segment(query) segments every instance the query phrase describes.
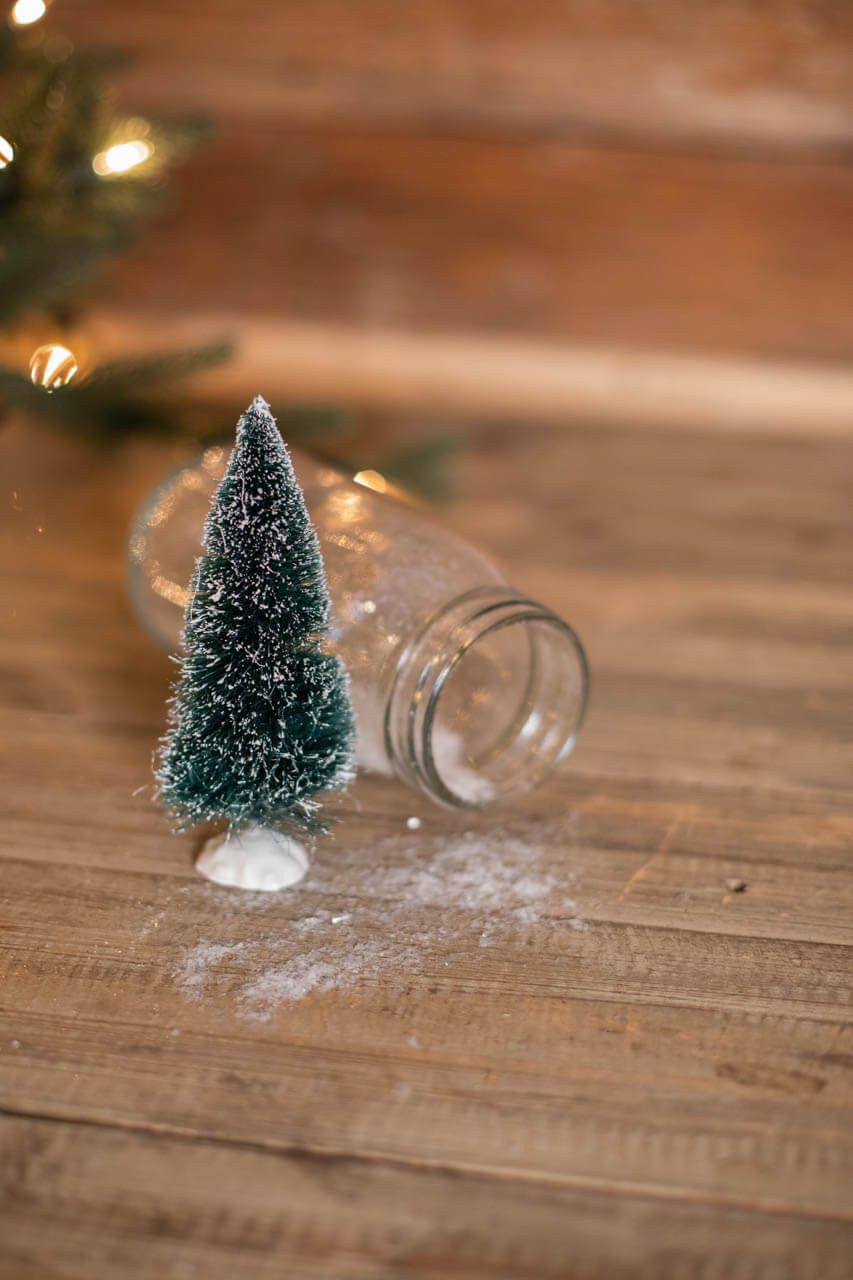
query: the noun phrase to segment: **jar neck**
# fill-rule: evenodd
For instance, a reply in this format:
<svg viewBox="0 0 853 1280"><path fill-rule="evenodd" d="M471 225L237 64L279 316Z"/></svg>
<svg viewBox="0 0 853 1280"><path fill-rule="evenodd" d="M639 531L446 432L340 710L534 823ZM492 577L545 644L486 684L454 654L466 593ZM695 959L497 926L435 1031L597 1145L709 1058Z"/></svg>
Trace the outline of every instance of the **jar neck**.
<svg viewBox="0 0 853 1280"><path fill-rule="evenodd" d="M588 693L588 668L583 648L573 630L549 609L500 584L466 592L433 616L403 651L396 666L384 718L385 747L393 767L402 778L448 808L479 809L511 794L532 790L542 782L571 751L583 719Z"/></svg>

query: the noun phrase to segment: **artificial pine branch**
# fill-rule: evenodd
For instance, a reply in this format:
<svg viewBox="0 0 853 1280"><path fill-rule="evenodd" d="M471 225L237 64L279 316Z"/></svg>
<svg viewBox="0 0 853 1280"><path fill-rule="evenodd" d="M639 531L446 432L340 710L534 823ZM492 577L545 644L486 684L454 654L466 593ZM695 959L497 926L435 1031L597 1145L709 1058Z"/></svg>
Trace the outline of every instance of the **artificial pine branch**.
<svg viewBox="0 0 853 1280"><path fill-rule="evenodd" d="M210 134L210 124L197 118L165 124L117 117L109 107L108 80L131 60L125 50L75 48L60 37L27 28L22 31L0 26L0 135L14 147L14 160L0 168L0 330L12 331L22 320L45 315L52 328L76 314L81 289L107 260L132 248L138 223L162 204L167 169ZM14 369L0 366L0 400L55 425L107 443L141 432L194 434L209 438L221 435L223 423L189 424L190 413L154 392L168 388L185 375L229 359L230 344L217 342L197 349L110 361L50 395ZM456 444L441 436L375 462L375 466L406 487L430 497L447 496L447 464ZM338 409L299 405L285 410L281 419L289 440L315 447L317 441L341 433L349 420ZM103 175L93 169L94 156L142 128L152 155L128 172ZM337 450L324 450L328 462L358 470L370 464L363 459L351 464Z"/></svg>
<svg viewBox="0 0 853 1280"><path fill-rule="evenodd" d="M353 776L355 724L346 672L339 658L324 651L329 614L329 600L318 541L288 454L266 402L258 396L238 423L237 442L205 523L202 556L197 563L186 613L181 676L171 703L171 729L164 743L157 776L163 801L185 825L226 819L234 831L253 825L323 831L316 794L345 786Z"/></svg>
<svg viewBox="0 0 853 1280"><path fill-rule="evenodd" d="M129 60L123 52L75 49L53 36L27 32L20 38L7 26L0 37L0 86L5 92L0 108L0 133L14 148L13 160L0 170L0 327L9 329L28 316L66 314L78 290L108 258L131 248L138 222L161 204L165 169L210 132L207 123L191 120L172 126L114 117L107 104L107 78ZM139 431L169 432L181 430L180 416L171 405L157 399L156 390L228 358L233 348L225 342L190 350L135 357L106 363L52 395L11 368L0 368L0 396L6 402L53 423L97 438L115 440ZM94 158L114 143L141 131L152 152L143 164L124 173L100 174L93 167Z"/></svg>
<svg viewBox="0 0 853 1280"><path fill-rule="evenodd" d="M149 395L152 388L164 386L228 359L232 349L228 342L183 351L108 362L98 367L89 375L75 380L59 392L51 394L17 371L0 366L0 398L28 414L92 439L108 444L130 435L145 433L163 435L180 434L186 430L184 416L167 400Z"/></svg>

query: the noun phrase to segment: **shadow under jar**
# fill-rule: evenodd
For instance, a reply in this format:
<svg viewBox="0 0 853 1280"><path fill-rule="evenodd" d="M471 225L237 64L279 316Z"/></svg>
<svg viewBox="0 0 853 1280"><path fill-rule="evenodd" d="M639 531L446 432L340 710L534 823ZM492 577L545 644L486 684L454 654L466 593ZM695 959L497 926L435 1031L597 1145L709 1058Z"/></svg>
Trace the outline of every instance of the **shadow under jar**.
<svg viewBox="0 0 853 1280"><path fill-rule="evenodd" d="M552 611L514 590L480 551L438 527L414 509L296 451L292 461L321 544L332 605L329 645L347 664L358 727L358 764L365 769L396 775L444 807L475 810L538 786L572 750L583 718L588 692L588 668L582 645L571 628ZM228 461L229 449L214 446L169 476L148 499L132 529L129 548L131 596L142 622L163 647L173 652L179 648L189 581L200 550L204 520Z"/></svg>

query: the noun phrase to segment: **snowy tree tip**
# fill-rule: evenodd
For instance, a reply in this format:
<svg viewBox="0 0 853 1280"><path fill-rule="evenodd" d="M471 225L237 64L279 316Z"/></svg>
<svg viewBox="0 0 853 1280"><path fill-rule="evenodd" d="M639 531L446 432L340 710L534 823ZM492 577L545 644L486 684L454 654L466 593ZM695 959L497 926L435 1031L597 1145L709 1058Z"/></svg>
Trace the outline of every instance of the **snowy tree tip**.
<svg viewBox="0 0 853 1280"><path fill-rule="evenodd" d="M262 396L257 395L247 409L240 417L237 424L238 438L246 428L259 419L268 424L276 425L269 405Z"/></svg>

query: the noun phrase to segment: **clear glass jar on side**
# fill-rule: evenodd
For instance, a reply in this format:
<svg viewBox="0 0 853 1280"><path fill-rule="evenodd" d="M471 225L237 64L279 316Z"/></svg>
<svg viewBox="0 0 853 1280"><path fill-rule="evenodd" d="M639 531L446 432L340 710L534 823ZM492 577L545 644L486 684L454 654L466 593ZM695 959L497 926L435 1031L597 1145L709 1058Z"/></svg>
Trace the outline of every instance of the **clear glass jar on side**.
<svg viewBox="0 0 853 1280"><path fill-rule="evenodd" d="M292 460L321 543L332 604L331 645L348 666L358 726L358 762L364 768L396 775L444 807L474 810L539 786L572 750L583 719L588 692L588 668L582 645L570 626L550 610L514 590L482 552L437 526L412 507L353 481L349 476L294 451ZM227 463L229 449L216 446L175 471L151 496L135 521L129 544L131 597L142 622L161 646L173 652L179 648L188 584L200 546L204 518Z"/></svg>

